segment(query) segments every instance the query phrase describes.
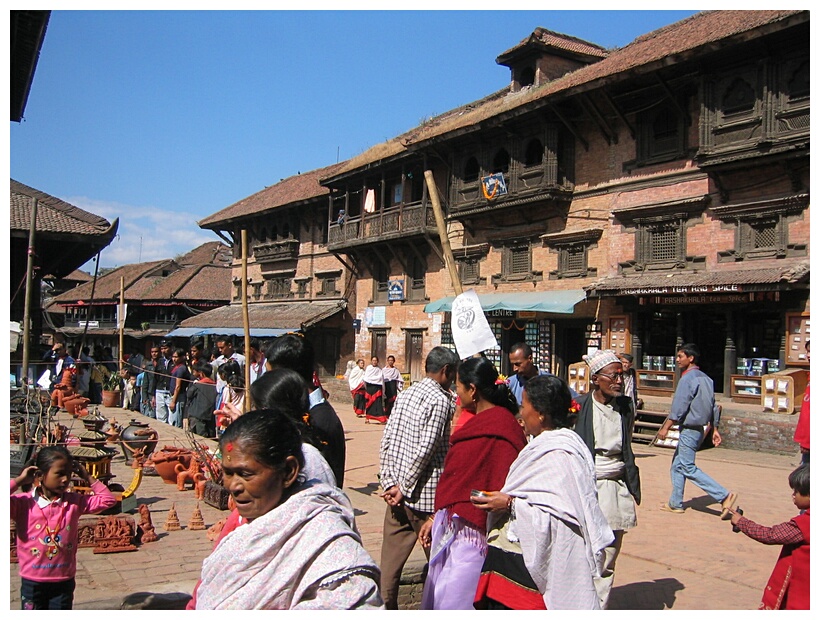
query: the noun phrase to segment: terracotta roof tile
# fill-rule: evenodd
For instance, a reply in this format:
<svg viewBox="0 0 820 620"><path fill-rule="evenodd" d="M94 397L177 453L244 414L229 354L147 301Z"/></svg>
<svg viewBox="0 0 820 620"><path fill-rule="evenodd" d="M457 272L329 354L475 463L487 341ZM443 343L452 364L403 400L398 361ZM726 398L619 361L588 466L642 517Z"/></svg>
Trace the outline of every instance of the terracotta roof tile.
<svg viewBox="0 0 820 620"><path fill-rule="evenodd" d="M567 51L580 54L602 58L606 57L608 53L603 47L566 34L558 33L538 26L530 36L524 39L517 45L499 55L498 59L502 59L511 55L520 49L528 46L535 42L539 43L543 46Z"/></svg>
<svg viewBox="0 0 820 620"><path fill-rule="evenodd" d="M110 228L111 224L102 217L92 214L52 196L11 179L10 184L10 230L28 231L30 227L31 213L34 200L38 200L37 217L37 232L42 233L65 233L96 236L103 236Z"/></svg>
<svg viewBox="0 0 820 620"><path fill-rule="evenodd" d="M329 166L292 176L285 179L237 202L199 221L198 225L203 228L216 228L230 221L272 210L279 207L290 205L329 194L329 190L319 184L319 179L326 176L331 176L343 164L335 164Z"/></svg>
<svg viewBox="0 0 820 620"><path fill-rule="evenodd" d="M306 328L346 308L346 301L284 302L251 303L248 307L249 322L252 329L293 329ZM241 304L230 304L186 319L180 323L179 328L240 328L244 327Z"/></svg>
<svg viewBox="0 0 820 620"><path fill-rule="evenodd" d="M752 261L748 264L721 270L666 273L638 274L604 278L585 288L590 292L611 292L642 289L665 289L673 287L694 286L757 285L785 283L803 283L808 284L810 272L809 260L766 260L764 261Z"/></svg>

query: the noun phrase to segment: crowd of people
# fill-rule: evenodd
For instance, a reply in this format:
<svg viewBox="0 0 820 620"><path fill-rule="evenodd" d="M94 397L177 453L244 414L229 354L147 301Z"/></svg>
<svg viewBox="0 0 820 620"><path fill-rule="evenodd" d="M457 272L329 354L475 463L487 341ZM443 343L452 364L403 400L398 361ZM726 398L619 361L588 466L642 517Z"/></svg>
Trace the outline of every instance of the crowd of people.
<svg viewBox="0 0 820 620"><path fill-rule="evenodd" d="M346 374L356 416L384 426L379 452L379 480L385 511L380 562L376 563L363 547L350 501L344 492L345 436L341 421L317 379L311 342L299 334L287 334L264 346L253 340L247 357L238 353L230 336L218 338L218 355L207 356L198 341L186 352L165 341L153 349L136 378L145 414L219 440L224 482L234 507L208 559L188 607L192 609L397 609L401 572L417 542L429 560L421 604L423 609L607 609L624 534L636 526L642 486L630 443L638 399L634 384L627 389L631 360L604 349L585 356L590 378L590 392L578 396L562 379L536 367L527 344L515 345L508 355L515 374L505 381L491 362L481 354L462 360L449 348L433 347L425 361L425 377L406 388L392 355L382 369L378 357L349 363ZM699 349L689 342L678 348L676 359L682 373L661 438L677 425L681 435L670 468L671 494L659 509L681 515L685 481L693 481L721 505L720 519L730 521L734 529L766 544L784 545L764 594L761 608L808 608L809 538L809 465L805 463L788 477L799 516L768 529L741 515L736 493L723 487L694 464L697 450L707 431L719 447L720 408L716 406L712 381L699 367ZM12 518L46 519L57 503L73 506L71 516L105 509L105 492L95 505L66 492L72 461L62 453L47 458L12 481ZM70 608L73 582L71 547L48 546L47 553L66 553L67 569L58 576L39 572L21 560L24 606ZM244 364L253 364L252 384L244 386ZM33 494L14 494L39 479ZM54 350L64 366L71 352Z"/></svg>

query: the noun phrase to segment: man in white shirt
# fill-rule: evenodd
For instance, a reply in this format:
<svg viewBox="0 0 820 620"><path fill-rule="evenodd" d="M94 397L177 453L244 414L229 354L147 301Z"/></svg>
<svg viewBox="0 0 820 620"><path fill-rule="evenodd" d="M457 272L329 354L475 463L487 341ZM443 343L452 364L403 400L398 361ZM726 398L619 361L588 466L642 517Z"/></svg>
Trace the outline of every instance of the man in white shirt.
<svg viewBox="0 0 820 620"><path fill-rule="evenodd" d="M217 337L217 347L221 355L212 362L214 370L214 375L216 378L216 390L219 395L226 384L219 376L218 370L225 362L232 359L236 361L244 371L245 357L234 350L234 341L233 336L227 335Z"/></svg>
<svg viewBox="0 0 820 620"><path fill-rule="evenodd" d="M250 341L249 349L247 358L250 372L250 383L254 382L266 372L266 358L262 350L262 346L259 340L253 337Z"/></svg>

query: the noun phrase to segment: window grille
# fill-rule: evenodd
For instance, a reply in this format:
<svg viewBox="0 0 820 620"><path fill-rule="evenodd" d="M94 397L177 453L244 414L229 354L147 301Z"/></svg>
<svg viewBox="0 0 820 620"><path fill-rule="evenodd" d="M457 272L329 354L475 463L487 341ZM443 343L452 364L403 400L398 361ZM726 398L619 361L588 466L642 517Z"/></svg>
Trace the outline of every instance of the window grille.
<svg viewBox="0 0 820 620"><path fill-rule="evenodd" d="M674 261L679 259L678 252L678 226L667 225L649 231L650 237L650 262L659 262Z"/></svg>
<svg viewBox="0 0 820 620"><path fill-rule="evenodd" d="M753 248L755 249L776 247L778 244L778 234L777 227L775 222L756 223L751 226L753 234Z"/></svg>

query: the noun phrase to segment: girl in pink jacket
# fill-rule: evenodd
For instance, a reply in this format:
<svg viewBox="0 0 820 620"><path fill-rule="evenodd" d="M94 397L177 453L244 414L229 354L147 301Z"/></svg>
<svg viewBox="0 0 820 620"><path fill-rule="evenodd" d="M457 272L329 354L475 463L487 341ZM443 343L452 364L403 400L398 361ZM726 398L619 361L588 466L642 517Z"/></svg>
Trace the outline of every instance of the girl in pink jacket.
<svg viewBox="0 0 820 620"><path fill-rule="evenodd" d="M74 459L64 446L47 446L39 451L34 465L26 467L16 479L11 480L10 517L16 524L22 609L72 609L75 581L78 538L78 522L81 514L101 512L115 505L117 500L103 483L92 478L83 465ZM93 495L84 495L67 491L71 481L72 472L76 472L93 491ZM38 482L31 493L15 493L16 489Z"/></svg>

